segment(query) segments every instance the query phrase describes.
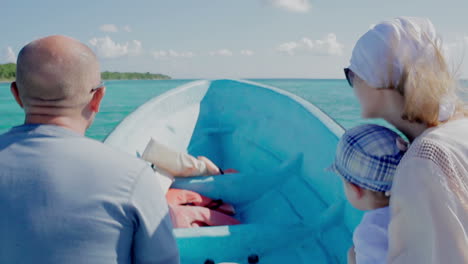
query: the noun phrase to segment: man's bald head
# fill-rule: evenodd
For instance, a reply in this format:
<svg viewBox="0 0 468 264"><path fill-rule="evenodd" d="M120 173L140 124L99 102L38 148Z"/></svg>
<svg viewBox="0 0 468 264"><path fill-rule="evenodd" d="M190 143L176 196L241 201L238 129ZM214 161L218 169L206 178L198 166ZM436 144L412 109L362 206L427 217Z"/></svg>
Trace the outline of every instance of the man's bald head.
<svg viewBox="0 0 468 264"><path fill-rule="evenodd" d="M50 36L33 41L25 46L18 55L16 83L18 92L27 113L36 109L48 109L51 111L59 111L59 109L69 109L78 107L84 105L90 97L90 90L100 83L100 73L98 60L90 48L76 40L65 36Z"/></svg>

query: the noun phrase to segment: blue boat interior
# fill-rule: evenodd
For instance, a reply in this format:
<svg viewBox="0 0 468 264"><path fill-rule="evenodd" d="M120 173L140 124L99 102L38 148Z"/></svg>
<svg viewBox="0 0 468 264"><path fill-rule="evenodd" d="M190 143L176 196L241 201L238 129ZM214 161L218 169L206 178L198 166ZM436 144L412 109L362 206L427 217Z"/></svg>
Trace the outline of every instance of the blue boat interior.
<svg viewBox="0 0 468 264"><path fill-rule="evenodd" d="M229 80L196 81L170 91L149 101L127 117L107 138L104 142L133 154L142 153L151 136L175 149L187 152L195 156L205 155L223 169L234 168L238 173L214 176L177 179L172 187L192 190L212 198L221 199L234 205L236 209L236 217L244 224L233 226L226 226L174 229L180 251L182 263L205 263L209 258L215 262L249 263L248 256L258 256L260 263L346 263L346 252L352 244L352 232L363 214L352 207L345 199L341 178L325 169L333 162L336 145L344 130L317 107L298 97L282 90L245 81Z"/></svg>

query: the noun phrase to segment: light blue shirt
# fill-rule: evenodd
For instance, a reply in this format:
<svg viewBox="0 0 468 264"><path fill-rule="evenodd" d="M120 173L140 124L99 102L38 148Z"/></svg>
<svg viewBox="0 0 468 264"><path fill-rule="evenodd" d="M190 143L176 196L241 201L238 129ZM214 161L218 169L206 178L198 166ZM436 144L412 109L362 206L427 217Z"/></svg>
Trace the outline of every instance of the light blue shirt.
<svg viewBox="0 0 468 264"><path fill-rule="evenodd" d="M386 263L388 251L388 227L390 220L390 211L388 206L386 207L380 208L366 212L363 217L361 222L354 231L353 240L356 256L356 264L371 264Z"/></svg>
<svg viewBox="0 0 468 264"><path fill-rule="evenodd" d="M179 263L179 257L166 202L155 174L145 162L115 150L97 141L84 137L64 128L51 125L22 125L0 136L0 263L160 263L168 264Z"/></svg>

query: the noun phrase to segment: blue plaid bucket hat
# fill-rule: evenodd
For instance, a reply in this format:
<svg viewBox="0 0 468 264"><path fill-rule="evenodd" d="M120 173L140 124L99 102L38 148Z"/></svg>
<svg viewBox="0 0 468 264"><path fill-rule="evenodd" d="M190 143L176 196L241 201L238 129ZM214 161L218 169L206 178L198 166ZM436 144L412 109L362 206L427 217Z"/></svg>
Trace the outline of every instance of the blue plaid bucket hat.
<svg viewBox="0 0 468 264"><path fill-rule="evenodd" d="M340 175L346 180L363 188L379 192L383 192L390 191L394 175L397 167L404 153L397 144L397 140L403 140L397 133L385 127L372 124L365 124L353 128L346 131L340 140L337 147L335 160L329 169Z"/></svg>

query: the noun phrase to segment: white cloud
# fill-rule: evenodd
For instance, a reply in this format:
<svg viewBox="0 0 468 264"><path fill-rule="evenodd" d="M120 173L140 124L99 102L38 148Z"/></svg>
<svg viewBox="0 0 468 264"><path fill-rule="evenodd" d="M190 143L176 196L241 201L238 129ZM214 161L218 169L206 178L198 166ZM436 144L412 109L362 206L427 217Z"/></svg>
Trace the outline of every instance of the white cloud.
<svg viewBox="0 0 468 264"><path fill-rule="evenodd" d="M104 24L99 27L100 30L104 32L109 32L113 33L118 32L118 29L116 25L112 24Z"/></svg>
<svg viewBox="0 0 468 264"><path fill-rule="evenodd" d="M233 54L233 52L228 49L222 49L215 51L211 51L209 54L212 56L232 56Z"/></svg>
<svg viewBox="0 0 468 264"><path fill-rule="evenodd" d="M99 27L100 31L113 33L119 32L119 28L117 25L113 24L104 24ZM132 32L132 28L128 25L127 25L120 27L120 31L121 30L125 32Z"/></svg>
<svg viewBox="0 0 468 264"><path fill-rule="evenodd" d="M294 55L295 51L299 46L299 44L295 42L288 42L280 45L279 46L277 49L279 52L284 52L290 55Z"/></svg>
<svg viewBox="0 0 468 264"><path fill-rule="evenodd" d="M122 27L122 30L126 32L132 32L132 28L128 25L126 25Z"/></svg>
<svg viewBox="0 0 468 264"><path fill-rule="evenodd" d="M264 0L267 4L280 8L295 12L299 12L304 13L309 11L311 7L309 0Z"/></svg>
<svg viewBox="0 0 468 264"><path fill-rule="evenodd" d="M278 46L277 51L290 55L294 55L300 51L306 52L310 52L316 55L334 56L342 54L344 45L338 42L335 33L330 33L323 39L315 40L304 37L302 40L295 42L296 41L288 42L284 43Z"/></svg>
<svg viewBox="0 0 468 264"><path fill-rule="evenodd" d="M309 50L314 52L315 54L322 55L340 55L342 54L344 45L338 42L337 39L336 35L333 33L329 33L325 39L321 40L311 40L307 38L303 38L302 42L304 43Z"/></svg>
<svg viewBox="0 0 468 264"><path fill-rule="evenodd" d="M142 42L138 40L132 40L129 45L129 54L132 55L137 55L141 54L143 50L142 46Z"/></svg>
<svg viewBox="0 0 468 264"><path fill-rule="evenodd" d="M190 51L184 52L178 52L174 50L171 49L166 51L165 50L153 51L152 54L155 59L167 58L171 57L172 58L191 58L195 56L195 53Z"/></svg>
<svg viewBox="0 0 468 264"><path fill-rule="evenodd" d="M162 50L160 51L156 51L152 52L153 57L157 59L158 58L165 57L167 56L167 52Z"/></svg>
<svg viewBox="0 0 468 264"><path fill-rule="evenodd" d="M2 55L0 58L0 63L16 63L17 58L15 53L11 47L9 46L7 47L6 47L2 53Z"/></svg>
<svg viewBox="0 0 468 264"><path fill-rule="evenodd" d="M127 55L132 55L132 56L140 54L143 50L141 41L135 40L128 42L122 44L114 42L110 37L107 36L103 38L94 38L89 41L90 45L94 48L98 56L105 58L115 58Z"/></svg>
<svg viewBox="0 0 468 264"><path fill-rule="evenodd" d="M244 49L240 51L241 55L248 56L252 56L254 53L252 50Z"/></svg>

